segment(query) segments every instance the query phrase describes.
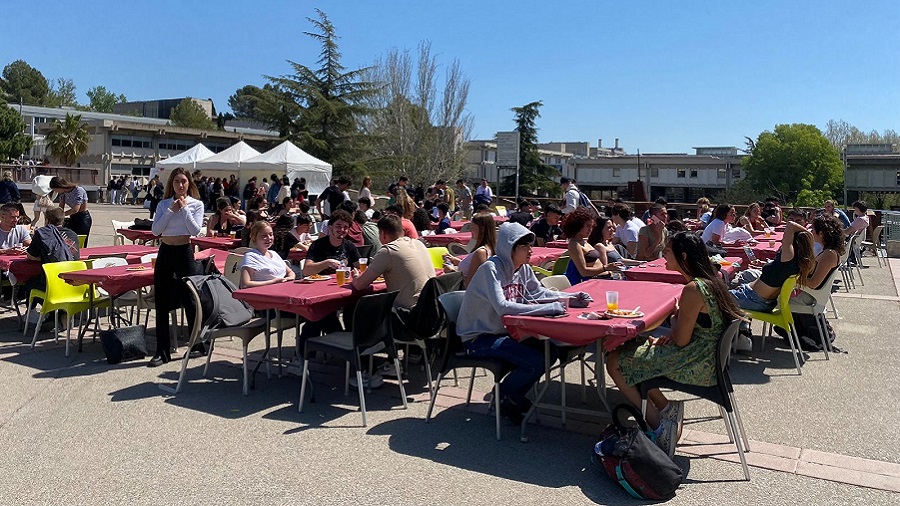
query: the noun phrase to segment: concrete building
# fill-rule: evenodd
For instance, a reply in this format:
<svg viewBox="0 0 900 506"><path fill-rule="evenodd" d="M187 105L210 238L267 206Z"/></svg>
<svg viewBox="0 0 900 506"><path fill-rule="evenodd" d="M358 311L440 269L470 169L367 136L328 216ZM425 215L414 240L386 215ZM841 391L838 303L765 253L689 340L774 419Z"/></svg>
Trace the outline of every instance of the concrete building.
<svg viewBox="0 0 900 506"><path fill-rule="evenodd" d="M203 130L175 127L166 119L81 111L67 108L10 105L11 109L21 113L26 126L26 132L34 138L34 144L28 156L35 159L50 157L46 147L45 136L55 119L64 119L67 114L80 114L90 133L90 143L87 151L77 162L75 167L67 170L67 177L86 185L104 185L113 176L128 175L140 177L146 177L157 160L162 160L175 155L201 142L213 152L219 152L242 140L259 151L265 151L276 145L280 139L277 132L257 129L226 126L225 130Z"/></svg>
<svg viewBox="0 0 900 506"><path fill-rule="evenodd" d="M493 140L472 140L463 144L466 152L467 177L473 180L487 179L492 184L498 183L500 179L511 174L512 170L498 169L496 165L497 159L497 142ZM538 145L538 151L542 162L558 169L561 175L569 160L578 155L566 149L571 149L581 153L588 153L588 143L547 143Z"/></svg>
<svg viewBox="0 0 900 506"><path fill-rule="evenodd" d="M144 101L136 101L113 104L113 113L118 114L143 117L148 118L169 119L171 115L171 110L186 98L191 100L202 108L212 120L215 116L215 108L212 99L198 99L190 97L181 98Z"/></svg>
<svg viewBox="0 0 900 506"><path fill-rule="evenodd" d="M845 147L844 154L846 171L845 176L848 203L858 200L865 193L900 193L900 150L898 146L890 144L852 144Z"/></svg>

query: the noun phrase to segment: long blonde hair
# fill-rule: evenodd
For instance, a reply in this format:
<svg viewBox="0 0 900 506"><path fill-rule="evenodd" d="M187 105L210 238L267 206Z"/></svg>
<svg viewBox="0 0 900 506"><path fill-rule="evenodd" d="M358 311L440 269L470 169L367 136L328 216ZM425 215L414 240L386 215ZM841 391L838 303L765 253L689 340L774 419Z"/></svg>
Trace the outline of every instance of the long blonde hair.
<svg viewBox="0 0 900 506"><path fill-rule="evenodd" d="M472 223L478 227L478 236L475 237L476 241L475 249L487 245L492 255L496 250L496 223L491 215L487 213L482 213L472 217Z"/></svg>
<svg viewBox="0 0 900 506"><path fill-rule="evenodd" d="M812 234L806 230L797 232L794 236L793 241L794 257L799 268L797 284L801 286L806 286L806 281L815 268L815 258Z"/></svg>
<svg viewBox="0 0 900 506"><path fill-rule="evenodd" d="M415 201L409 195L406 190L399 188L397 190L396 203L400 205L403 210L403 218L409 219L411 220L416 209Z"/></svg>

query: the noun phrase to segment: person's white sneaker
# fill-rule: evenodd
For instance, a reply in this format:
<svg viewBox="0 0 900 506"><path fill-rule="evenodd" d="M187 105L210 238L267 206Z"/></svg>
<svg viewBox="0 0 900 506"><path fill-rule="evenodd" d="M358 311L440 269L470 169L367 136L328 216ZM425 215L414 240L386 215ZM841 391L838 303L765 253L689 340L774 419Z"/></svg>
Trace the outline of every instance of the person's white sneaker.
<svg viewBox="0 0 900 506"><path fill-rule="evenodd" d="M363 382L363 387L369 389L373 389L378 388L383 385L384 382L382 377L378 374L375 374L370 377L367 372L362 372ZM358 384L357 379L355 374L351 374L349 382L352 387L358 388Z"/></svg>

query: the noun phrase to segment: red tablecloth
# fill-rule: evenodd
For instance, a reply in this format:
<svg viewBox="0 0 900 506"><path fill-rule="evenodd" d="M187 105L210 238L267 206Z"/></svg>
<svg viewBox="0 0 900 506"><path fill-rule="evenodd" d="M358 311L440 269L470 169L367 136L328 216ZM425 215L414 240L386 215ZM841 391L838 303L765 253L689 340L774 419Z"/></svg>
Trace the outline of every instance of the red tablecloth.
<svg viewBox="0 0 900 506"><path fill-rule="evenodd" d="M566 251L558 248L536 247L532 247L532 255L529 263L533 266L541 266L547 263L555 262L559 257L566 253ZM464 259L467 255L462 255L457 258Z"/></svg>
<svg viewBox="0 0 900 506"><path fill-rule="evenodd" d="M121 234L129 240L133 242L140 242L142 243L158 239L150 230L136 230L125 228L121 228L116 231Z"/></svg>
<svg viewBox="0 0 900 506"><path fill-rule="evenodd" d="M568 241L566 240L557 240L546 243L545 242L545 247L554 248L567 249L568 247Z"/></svg>
<svg viewBox="0 0 900 506"><path fill-rule="evenodd" d="M74 285L81 285L91 283L104 289L112 295L117 296L129 291L154 285L154 271L151 263L139 264L73 271L59 274L61 278ZM195 254L195 259L202 259L214 255L214 263L220 272L224 271L228 252L211 249ZM128 269L141 265L146 269L137 271Z"/></svg>
<svg viewBox="0 0 900 506"><path fill-rule="evenodd" d="M291 249L289 252L287 260L296 261L305 259L307 255L307 251L295 250Z"/></svg>
<svg viewBox="0 0 900 506"><path fill-rule="evenodd" d="M201 250L212 248L223 250L228 250L240 247L241 245L241 239L239 238L232 239L229 237L216 237L213 236L209 237L195 237L191 238L191 244L195 245Z"/></svg>
<svg viewBox="0 0 900 506"><path fill-rule="evenodd" d="M446 246L451 243L467 244L472 238L472 233L468 232L463 233L433 235L425 236L424 240L432 246Z"/></svg>
<svg viewBox="0 0 900 506"><path fill-rule="evenodd" d="M110 246L90 247L81 249L80 256L81 260L96 258L100 258L110 256L117 256L123 253L127 254L126 259L129 263L138 263L142 255L157 252L157 247L138 245L122 245L120 246ZM18 283L23 283L40 273L41 269L41 262L30 260L24 255L0 257L4 260L13 259L8 262L7 270L15 276ZM2 269L2 263L0 263L0 269Z"/></svg>
<svg viewBox="0 0 900 506"><path fill-rule="evenodd" d="M374 293L383 292L387 286L383 283L373 285L367 290L354 292L346 285L338 287L334 274L332 279L308 284L288 282L237 290L233 294L234 298L245 301L257 310L276 309L296 313L311 321L317 321L364 295Z"/></svg>
<svg viewBox="0 0 900 506"><path fill-rule="evenodd" d="M530 336L543 336L557 341L576 346L586 345L602 339L603 351L610 351L634 338L642 332L660 325L674 309L676 300L684 287L680 285L635 281L595 280L586 281L565 290L569 292L585 291L593 297L594 301L588 309L572 309L568 315L562 318L554 318L519 316L504 316L503 321L513 338L520 340ZM578 318L583 312L590 311L605 312L606 291L619 291L619 308L628 309L638 306L645 316L635 319L614 318L607 320L590 320Z"/></svg>
<svg viewBox="0 0 900 506"><path fill-rule="evenodd" d="M770 243L764 236L761 236L758 244L749 247L758 260L772 260L776 257L777 252L781 245L781 241L773 239L774 243ZM749 264L749 261L742 245L724 245L723 248L726 252L727 257L736 257L740 258L742 264L742 268L746 268Z"/></svg>
<svg viewBox="0 0 900 506"><path fill-rule="evenodd" d="M647 281L678 284L686 284L686 280L679 272L666 270L664 258L654 261L645 263L640 266L632 266L624 273L626 278L633 281ZM722 266L722 270L727 274L728 279L731 279L736 269L733 265ZM726 257L725 259L730 262L740 261L739 257Z"/></svg>

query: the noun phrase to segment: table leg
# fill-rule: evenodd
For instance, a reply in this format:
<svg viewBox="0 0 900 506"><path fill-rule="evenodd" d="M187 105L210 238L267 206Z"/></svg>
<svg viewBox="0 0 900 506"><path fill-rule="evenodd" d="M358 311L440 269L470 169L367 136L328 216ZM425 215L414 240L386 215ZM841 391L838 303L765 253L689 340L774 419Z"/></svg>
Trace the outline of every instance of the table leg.
<svg viewBox="0 0 900 506"><path fill-rule="evenodd" d="M283 378L282 346L283 338L283 329L281 323L281 314L280 310L276 309L275 314L275 321L278 326L277 331L278 363L278 377Z"/></svg>
<svg viewBox="0 0 900 506"><path fill-rule="evenodd" d="M607 412L612 413L611 407L608 401L606 389L605 367L606 361L601 339L596 342L595 361L595 365L594 369L595 375L595 381L600 399L607 411Z"/></svg>
<svg viewBox="0 0 900 506"><path fill-rule="evenodd" d="M94 286L92 282L89 286L89 306L87 320L85 323L84 327L79 330L78 341L78 351L80 354L83 350L83 339L86 332L89 327L93 317L91 311L94 307Z"/></svg>

